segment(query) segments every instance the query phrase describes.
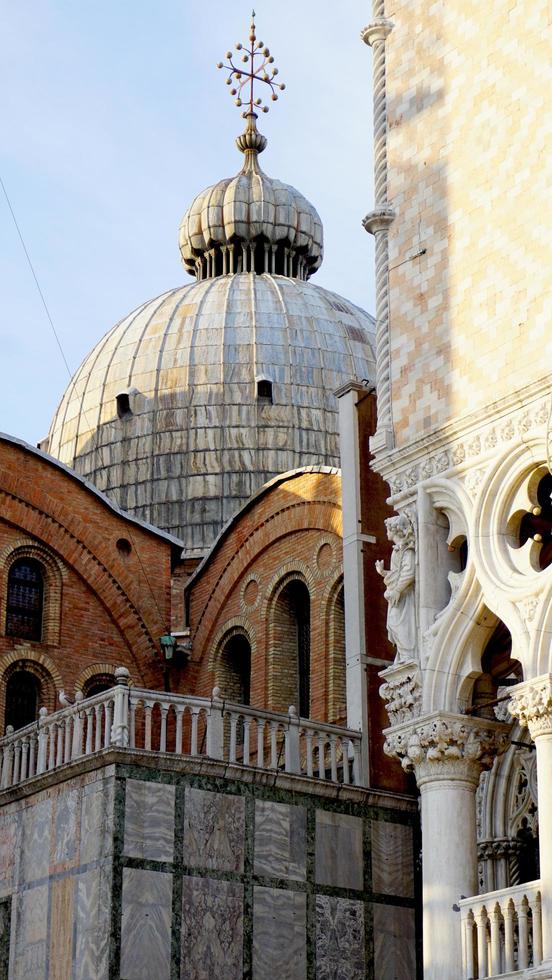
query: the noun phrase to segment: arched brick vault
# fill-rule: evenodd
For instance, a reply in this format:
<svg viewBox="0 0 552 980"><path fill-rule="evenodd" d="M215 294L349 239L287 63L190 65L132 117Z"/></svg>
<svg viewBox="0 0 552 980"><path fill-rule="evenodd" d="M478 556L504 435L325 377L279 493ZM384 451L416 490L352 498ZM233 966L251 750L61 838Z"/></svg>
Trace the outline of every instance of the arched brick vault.
<svg viewBox="0 0 552 980"><path fill-rule="evenodd" d="M269 706L267 673L270 657L270 601L282 583L295 575L306 581L311 595L313 695L317 717L325 716L328 684L326 659L327 605L332 585L341 574L342 548L341 492L339 471L329 469L325 471L299 471L286 475L265 488L231 523L188 584L187 597L193 649L191 669L194 675L197 693L208 695L214 680L212 667L215 641L224 632L226 624L240 617L246 617L257 638L252 673L252 704ZM331 542L323 567L318 567L317 560L321 545Z"/></svg>
<svg viewBox="0 0 552 980"><path fill-rule="evenodd" d="M69 471L34 449L9 438L0 437L0 513L3 525L14 529L24 542L31 540L52 554L53 559L59 560L93 593L127 649L141 683L159 688L162 678L158 638L165 632L170 619L170 582L171 552L177 543L168 536L130 520L100 494ZM124 556L117 550L117 541L121 536L131 540L132 550L131 556Z"/></svg>

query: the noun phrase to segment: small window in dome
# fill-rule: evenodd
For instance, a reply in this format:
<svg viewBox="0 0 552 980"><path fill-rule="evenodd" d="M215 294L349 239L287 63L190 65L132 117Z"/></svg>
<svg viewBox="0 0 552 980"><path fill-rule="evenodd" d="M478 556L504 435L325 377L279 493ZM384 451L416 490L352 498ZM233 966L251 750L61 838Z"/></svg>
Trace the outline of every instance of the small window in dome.
<svg viewBox="0 0 552 980"><path fill-rule="evenodd" d="M257 401L261 404L273 404L272 382L268 379L257 379Z"/></svg>
<svg viewBox="0 0 552 980"><path fill-rule="evenodd" d="M132 416L132 411L130 405L129 394L126 392L121 392L116 397L118 419L124 419Z"/></svg>

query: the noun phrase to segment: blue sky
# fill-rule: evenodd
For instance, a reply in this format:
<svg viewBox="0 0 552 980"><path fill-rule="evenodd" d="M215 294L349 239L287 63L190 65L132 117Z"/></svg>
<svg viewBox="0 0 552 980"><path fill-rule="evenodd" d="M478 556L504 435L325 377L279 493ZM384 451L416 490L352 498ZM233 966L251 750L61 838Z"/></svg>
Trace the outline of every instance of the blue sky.
<svg viewBox="0 0 552 980"><path fill-rule="evenodd" d="M190 279L180 265L177 240L179 220L196 193L215 181L238 171L242 160L233 143L244 124L215 65L237 41L247 41L251 5L240 0L197 3L190 0L3 0L0 87L2 95L2 138L0 142L0 170L71 370L113 324L147 299ZM256 4L257 35L270 47L287 90L258 124L270 142L261 160L266 172L298 187L320 211L325 231L325 261L312 282L333 289L373 313L373 243L360 224L373 202L372 153L371 54L358 35L370 18L371 3L354 0L303 2L296 0L263 0ZM52 414L69 379L35 287L5 201L0 194L0 429L35 443L46 434Z"/></svg>

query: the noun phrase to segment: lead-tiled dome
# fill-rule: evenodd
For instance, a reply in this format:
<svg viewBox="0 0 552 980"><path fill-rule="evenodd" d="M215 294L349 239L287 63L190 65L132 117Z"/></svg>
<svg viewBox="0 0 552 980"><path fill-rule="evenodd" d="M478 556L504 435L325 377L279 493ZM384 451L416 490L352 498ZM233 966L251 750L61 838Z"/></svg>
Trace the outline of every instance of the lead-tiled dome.
<svg viewBox="0 0 552 980"><path fill-rule="evenodd" d="M53 420L49 438L49 451L87 478L128 511L183 538L188 552L204 554L223 525L266 480L293 468L310 465L339 465L337 403L333 391L351 377L374 379L373 320L368 314L331 292L302 281L265 274L242 273L201 281L174 290L140 307L111 330L84 361L67 390Z"/></svg>

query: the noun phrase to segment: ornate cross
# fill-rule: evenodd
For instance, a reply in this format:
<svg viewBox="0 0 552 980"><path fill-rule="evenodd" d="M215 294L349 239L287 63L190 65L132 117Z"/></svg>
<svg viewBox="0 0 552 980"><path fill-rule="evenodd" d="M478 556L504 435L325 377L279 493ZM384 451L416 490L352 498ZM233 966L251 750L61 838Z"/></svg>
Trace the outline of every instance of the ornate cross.
<svg viewBox="0 0 552 980"><path fill-rule="evenodd" d="M249 102L249 108L241 114L245 117L257 108L264 112L268 112L269 107L265 105L260 97L255 97L255 82L261 82L267 84L270 88L272 101L278 101L277 89L284 90L285 84L276 82L275 79L278 74L278 68L273 67L274 59L269 50L262 41L257 40L255 28L255 11L253 10L250 26L249 41L249 47L245 46L239 41L235 46L236 51L241 53L241 61L245 67L239 67L234 64L232 50L226 53L227 63L219 62L216 68L225 69L229 73L225 83L230 86L230 93L235 99L235 104L240 107ZM249 85L249 94L246 90Z"/></svg>

